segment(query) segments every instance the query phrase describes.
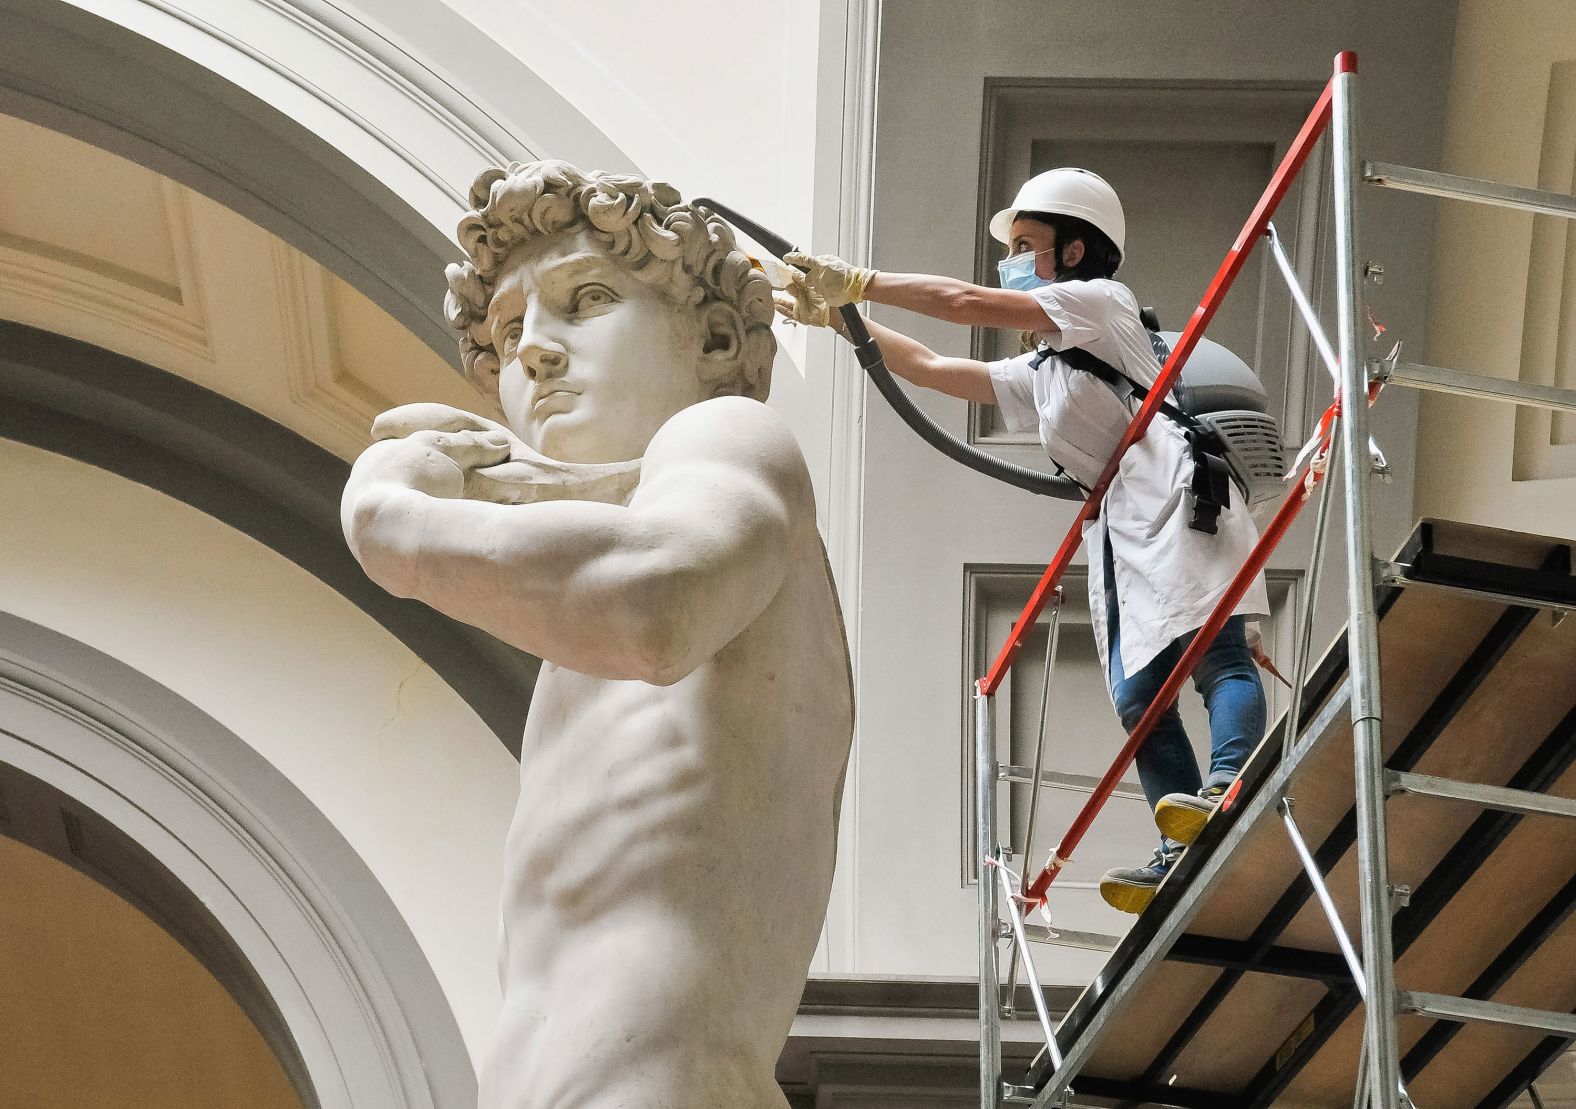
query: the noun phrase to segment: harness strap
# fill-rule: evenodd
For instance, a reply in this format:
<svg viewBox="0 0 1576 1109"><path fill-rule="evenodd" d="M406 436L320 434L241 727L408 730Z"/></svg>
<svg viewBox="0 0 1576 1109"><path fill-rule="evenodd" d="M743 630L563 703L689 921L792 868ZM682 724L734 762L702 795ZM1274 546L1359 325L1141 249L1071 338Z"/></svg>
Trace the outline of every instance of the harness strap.
<svg viewBox="0 0 1576 1109"><path fill-rule="evenodd" d="M1149 389L1109 363L1083 348L1071 347L1059 352L1053 352L1048 344L1041 344L1029 364L1031 371L1036 371L1052 353L1059 353L1060 357L1075 369L1090 373L1110 387L1123 400L1133 399L1142 405L1149 393ZM1207 432L1195 418L1168 401L1162 401L1159 406L1160 412L1185 430ZM1170 354L1161 338L1157 351L1162 361Z"/></svg>
<svg viewBox="0 0 1576 1109"><path fill-rule="evenodd" d="M1175 405L1162 400L1158 410L1184 431L1194 464L1190 488L1191 513L1189 528L1206 534L1217 535L1219 515L1229 503L1233 476L1225 459L1226 447L1218 434ZM1150 391L1119 369L1083 348L1071 347L1057 353L1071 367L1091 374L1111 388L1124 402L1134 398L1142 405ZM1157 359L1163 362L1169 355L1169 348L1156 331L1148 328ZM1035 372L1053 352L1049 344L1042 344L1028 364Z"/></svg>
<svg viewBox="0 0 1576 1109"><path fill-rule="evenodd" d="M1058 477L1063 477L1073 482L1087 496L1092 492L1091 488L1068 471L1064 467L1058 460L1051 456L1050 460ZM1050 352L1050 347L1043 345L1037 349L1029 364L1030 372L1036 372Z"/></svg>

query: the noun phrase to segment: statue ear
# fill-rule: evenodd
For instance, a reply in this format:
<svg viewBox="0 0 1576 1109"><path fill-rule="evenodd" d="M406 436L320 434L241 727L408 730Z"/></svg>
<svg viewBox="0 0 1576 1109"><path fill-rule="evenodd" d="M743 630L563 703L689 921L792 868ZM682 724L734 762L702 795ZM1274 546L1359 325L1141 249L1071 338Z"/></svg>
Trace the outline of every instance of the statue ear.
<svg viewBox="0 0 1576 1109"><path fill-rule="evenodd" d="M730 363L736 360L741 353L745 329L743 320L738 311L731 306L714 300L703 308L701 316L703 335L702 357L715 369L719 363Z"/></svg>

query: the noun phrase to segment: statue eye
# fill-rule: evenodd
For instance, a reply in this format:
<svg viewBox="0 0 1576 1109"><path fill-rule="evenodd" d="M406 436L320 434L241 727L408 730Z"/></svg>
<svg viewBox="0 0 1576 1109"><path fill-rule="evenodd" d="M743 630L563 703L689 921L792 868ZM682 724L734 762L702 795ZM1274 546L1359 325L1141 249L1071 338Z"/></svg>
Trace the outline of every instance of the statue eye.
<svg viewBox="0 0 1576 1109"><path fill-rule="evenodd" d="M573 311L577 314L583 313L615 303L618 298L607 286L593 283L582 286L575 290L572 302Z"/></svg>
<svg viewBox="0 0 1576 1109"><path fill-rule="evenodd" d="M502 337L502 353L506 355L512 354L517 347L523 329L519 320L509 324L504 330Z"/></svg>

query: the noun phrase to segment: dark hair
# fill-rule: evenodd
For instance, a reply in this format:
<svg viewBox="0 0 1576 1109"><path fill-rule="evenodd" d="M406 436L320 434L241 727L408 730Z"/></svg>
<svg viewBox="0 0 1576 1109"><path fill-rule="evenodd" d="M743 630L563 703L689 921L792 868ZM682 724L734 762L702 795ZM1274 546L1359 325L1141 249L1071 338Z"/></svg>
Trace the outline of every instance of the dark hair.
<svg viewBox="0 0 1576 1109"><path fill-rule="evenodd" d="M1019 211L1015 218L1032 220L1050 226L1055 234L1054 257L1057 269L1057 280L1088 280L1113 276L1121 261L1120 253L1107 235L1089 222L1080 218L1054 213ZM1064 270L1061 266L1061 252L1064 245L1079 240L1083 242L1084 254L1076 266Z"/></svg>

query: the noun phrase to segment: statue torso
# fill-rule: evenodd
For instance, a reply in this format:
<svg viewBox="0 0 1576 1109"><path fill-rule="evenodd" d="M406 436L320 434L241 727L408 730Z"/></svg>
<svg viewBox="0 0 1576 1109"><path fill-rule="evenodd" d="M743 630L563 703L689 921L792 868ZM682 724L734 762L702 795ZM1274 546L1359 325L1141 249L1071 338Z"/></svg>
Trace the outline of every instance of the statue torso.
<svg viewBox="0 0 1576 1109"><path fill-rule="evenodd" d="M832 878L837 808L852 729L852 694L845 638L825 557L812 527L804 527L779 593L749 627L697 670L670 686L600 679L545 664L535 694L523 741L520 802L506 848L500 966L506 995L501 1034L482 1079L484 1109L670 1104L661 1088L671 1074L673 1103L699 1107L780 1104L769 1059L786 1034L816 942ZM627 1082L623 1100L611 1092Z"/></svg>

